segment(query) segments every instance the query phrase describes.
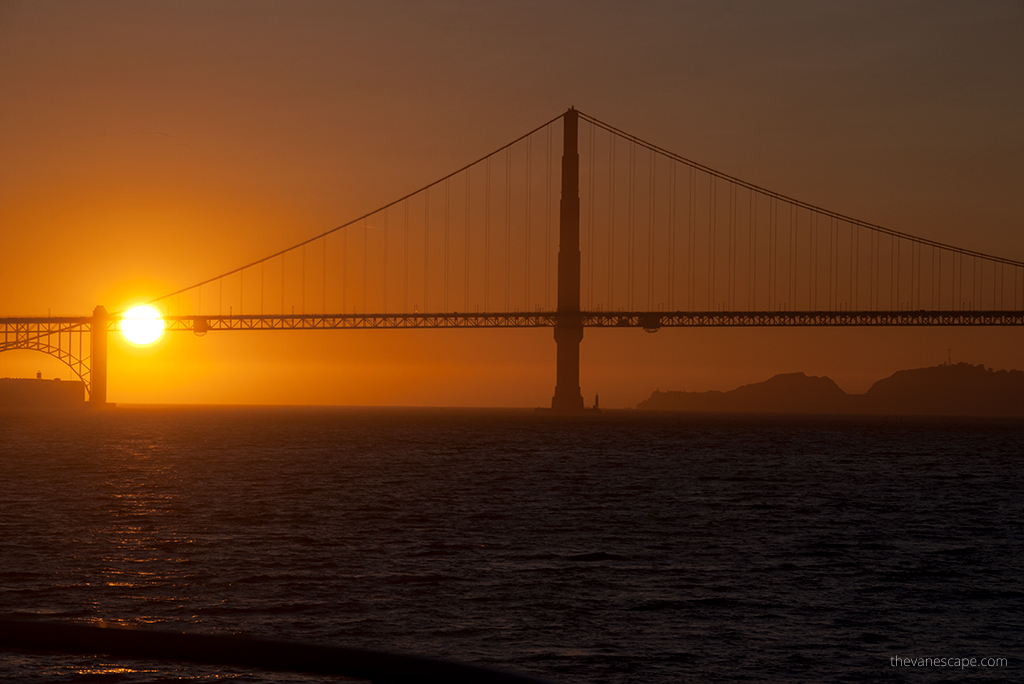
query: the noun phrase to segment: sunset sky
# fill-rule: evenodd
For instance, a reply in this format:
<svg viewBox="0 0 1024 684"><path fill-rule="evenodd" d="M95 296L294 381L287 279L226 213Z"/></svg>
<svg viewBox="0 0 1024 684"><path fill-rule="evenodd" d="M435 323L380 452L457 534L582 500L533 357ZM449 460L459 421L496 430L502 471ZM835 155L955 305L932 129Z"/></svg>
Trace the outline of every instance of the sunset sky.
<svg viewBox="0 0 1024 684"><path fill-rule="evenodd" d="M222 1L218 2L0 2L0 316L89 314L98 303L115 311L240 266L371 211L492 151L572 106L657 145L758 185L895 230L1016 260L1024 260L1024 8L1020 2L465 2ZM144 350L111 337L108 398L113 402L539 406L549 404L554 384L554 344L550 329L494 331L362 331L171 334ZM655 390L729 390L786 371L830 376L851 393L897 370L953 360L1024 369L1024 329L933 329L695 330L587 330L582 349L581 386L587 404L600 391L602 406L631 407ZM36 352L6 352L0 356L0 376L69 376L65 366Z"/></svg>

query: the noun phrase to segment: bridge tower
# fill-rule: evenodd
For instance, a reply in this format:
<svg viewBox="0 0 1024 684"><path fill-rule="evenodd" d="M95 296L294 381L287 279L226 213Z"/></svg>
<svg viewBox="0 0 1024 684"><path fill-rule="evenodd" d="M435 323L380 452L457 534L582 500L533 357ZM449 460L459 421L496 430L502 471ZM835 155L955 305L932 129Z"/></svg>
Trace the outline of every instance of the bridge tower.
<svg viewBox="0 0 1024 684"><path fill-rule="evenodd" d="M90 381L91 387L89 403L92 408L103 408L107 406L107 334L108 313L103 305L99 305L94 309L91 330L90 350L91 362Z"/></svg>
<svg viewBox="0 0 1024 684"><path fill-rule="evenodd" d="M557 347L555 392L552 401L552 410L561 413L583 412L584 405L579 383L580 344L583 338L583 328L580 310L581 269L578 128L578 112L571 107L563 116L563 155L562 160L557 292L557 311L554 335Z"/></svg>

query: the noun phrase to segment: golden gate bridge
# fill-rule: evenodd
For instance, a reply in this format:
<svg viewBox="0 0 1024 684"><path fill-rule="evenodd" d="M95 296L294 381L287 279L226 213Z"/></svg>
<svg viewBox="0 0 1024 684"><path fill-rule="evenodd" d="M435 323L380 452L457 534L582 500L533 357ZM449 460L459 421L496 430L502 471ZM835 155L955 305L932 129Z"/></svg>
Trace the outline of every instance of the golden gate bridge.
<svg viewBox="0 0 1024 684"><path fill-rule="evenodd" d="M1024 326L1024 262L973 251L869 223L759 187L668 151L574 109L570 110L459 170L356 219L263 258L152 300L170 331L212 332L250 330L552 327L556 344L556 385L551 408L562 413L584 410L579 383L579 348L587 327L639 328L733 326ZM91 405L106 406L107 334L120 330L123 312L109 313L99 305L91 316L0 318L0 351L28 348L54 356L85 384Z"/></svg>

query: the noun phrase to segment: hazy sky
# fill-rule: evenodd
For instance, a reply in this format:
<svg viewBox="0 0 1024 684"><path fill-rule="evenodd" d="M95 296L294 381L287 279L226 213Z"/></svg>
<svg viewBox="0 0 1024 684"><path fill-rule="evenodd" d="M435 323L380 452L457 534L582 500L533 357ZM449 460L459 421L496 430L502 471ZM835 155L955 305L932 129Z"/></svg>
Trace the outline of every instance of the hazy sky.
<svg viewBox="0 0 1024 684"><path fill-rule="evenodd" d="M571 105L670 150L765 187L893 229L1024 261L1024 2L379 2L0 2L0 315L85 314L100 302L112 309L201 280L338 225L429 182L547 121ZM550 330L452 333L417 331L178 336L142 353L112 343L109 398L114 401L541 405L549 402L554 380L554 347ZM829 375L852 392L899 368L937 363L947 357L1000 367L1024 367L1024 330L877 330L589 331L583 345L583 391L588 401L600 390L603 405L632 405L655 389L726 389L790 370ZM68 374L39 353L7 352L0 356L0 375Z"/></svg>

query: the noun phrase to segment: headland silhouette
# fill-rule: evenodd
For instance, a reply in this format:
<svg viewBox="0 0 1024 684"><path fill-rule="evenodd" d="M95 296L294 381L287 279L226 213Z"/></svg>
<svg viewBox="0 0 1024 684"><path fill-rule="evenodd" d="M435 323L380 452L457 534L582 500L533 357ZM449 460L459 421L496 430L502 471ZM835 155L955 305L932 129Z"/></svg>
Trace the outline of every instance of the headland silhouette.
<svg viewBox="0 0 1024 684"><path fill-rule="evenodd" d="M1024 370L993 370L982 365L958 363L901 371L874 383L865 394L848 394L829 378L796 373L779 374L763 382L746 385L724 392L654 391L651 397L637 404L637 409L710 413L852 414L873 415L1020 416L1024 416Z"/></svg>

